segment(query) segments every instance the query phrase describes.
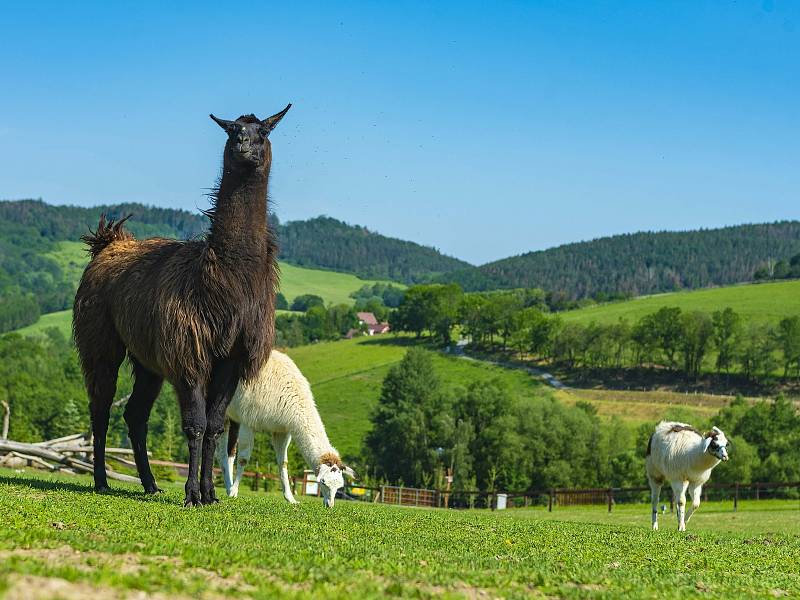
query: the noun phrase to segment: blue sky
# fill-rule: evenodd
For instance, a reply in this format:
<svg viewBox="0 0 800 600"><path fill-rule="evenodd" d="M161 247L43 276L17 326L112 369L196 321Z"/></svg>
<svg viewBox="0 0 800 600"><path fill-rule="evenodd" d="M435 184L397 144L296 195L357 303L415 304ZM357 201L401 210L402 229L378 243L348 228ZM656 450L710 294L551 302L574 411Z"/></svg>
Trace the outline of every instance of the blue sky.
<svg viewBox="0 0 800 600"><path fill-rule="evenodd" d="M193 210L208 205L203 193L217 178L224 135L206 114L232 118L249 111L265 117L291 101L295 105L273 136L272 200L282 221L325 214L391 235L420 242L475 263L578 240L637 230L684 229L800 217L800 2L706 2L349 3L344 8L327 3L291 7L292 3L178 3L4 3L0 19L0 198L40 197L50 202L88 205L129 200Z"/></svg>

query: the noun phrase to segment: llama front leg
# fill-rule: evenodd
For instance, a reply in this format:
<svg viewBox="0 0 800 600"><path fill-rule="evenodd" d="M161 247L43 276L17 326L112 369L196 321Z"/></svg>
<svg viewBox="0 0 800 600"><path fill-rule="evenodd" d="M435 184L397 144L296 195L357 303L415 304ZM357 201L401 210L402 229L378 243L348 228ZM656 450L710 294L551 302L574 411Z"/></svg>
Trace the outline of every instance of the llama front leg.
<svg viewBox="0 0 800 600"><path fill-rule="evenodd" d="M239 429L239 437L238 446L236 454L236 474L234 479L230 496L237 497L240 483L244 472L249 462L253 450L255 433L251 428L241 423Z"/></svg>
<svg viewBox="0 0 800 600"><path fill-rule="evenodd" d="M652 530L658 530L658 505L662 484L656 483L653 479L649 479L649 483L651 490L652 516Z"/></svg>
<svg viewBox="0 0 800 600"><path fill-rule="evenodd" d="M212 371L211 383L205 407L207 423L202 442L202 456L200 478L200 491L203 504L213 504L219 501L216 496L213 480L213 466L218 440L224 429L225 414L238 384L237 364L229 358L216 363Z"/></svg>
<svg viewBox="0 0 800 600"><path fill-rule="evenodd" d="M185 487L185 499L184 506L191 506L198 507L202 505L202 501L198 476L203 440L207 424L205 406L206 401L204 388L200 385L190 386L185 383L176 387L182 415L182 427L187 440L189 455L187 481Z"/></svg>
<svg viewBox="0 0 800 600"><path fill-rule="evenodd" d="M277 463L279 468L284 498L291 504L298 504L293 495L288 474L288 448L291 441L291 435L287 432L274 432L272 436L272 444L276 454Z"/></svg>
<svg viewBox="0 0 800 600"><path fill-rule="evenodd" d="M678 531L685 531L685 518L686 498L686 494L688 486L688 482L672 482L671 486L673 491L676 508L676 514L678 522Z"/></svg>
<svg viewBox="0 0 800 600"><path fill-rule="evenodd" d="M692 505L687 514L686 519L687 524L694 513L700 506L702 491L702 484L692 486L689 491L692 501Z"/></svg>

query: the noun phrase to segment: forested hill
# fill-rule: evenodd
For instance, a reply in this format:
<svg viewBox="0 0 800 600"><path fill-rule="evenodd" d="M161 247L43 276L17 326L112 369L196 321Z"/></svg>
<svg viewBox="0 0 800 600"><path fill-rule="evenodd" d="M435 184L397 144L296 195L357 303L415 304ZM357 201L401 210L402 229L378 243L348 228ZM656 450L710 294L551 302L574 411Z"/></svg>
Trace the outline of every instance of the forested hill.
<svg viewBox="0 0 800 600"><path fill-rule="evenodd" d="M102 205L92 207L60 206L51 205L39 200L20 200L18 201L0 201L0 222L5 228L2 233L7 234L9 227L19 226L44 238L54 241L68 240L77 241L88 229L96 226L101 213L116 217L134 215L126 226L139 238L162 236L187 239L203 233L208 225L208 220L204 215L183 210L153 207L137 203Z"/></svg>
<svg viewBox="0 0 800 600"><path fill-rule="evenodd" d="M76 242L91 228L96 227L101 212L116 217L133 214L126 226L139 238L161 236L186 239L202 235L208 227L208 219L199 212L152 207L134 203L84 207L50 205L38 200L0 201L0 333L36 322L40 314L62 310L71 306L82 265L77 266L65 254L62 242ZM278 228L282 260L297 265L347 272L371 279L392 279L408 283L428 280L443 273L468 266L465 262L443 256L434 249L386 237L324 217L281 225L273 214L272 219Z"/></svg>
<svg viewBox="0 0 800 600"><path fill-rule="evenodd" d="M374 233L363 227L350 225L329 217L318 217L305 221L291 221L279 227L282 258L296 265L350 272L366 278L389 279L410 283L426 281L444 273L471 267L468 263L442 254L436 249Z"/></svg>
<svg viewBox="0 0 800 600"><path fill-rule="evenodd" d="M751 281L754 272L769 261L800 253L800 221L784 221L767 224L753 224L684 232L648 232L620 235L566 245L509 258L442 276L439 280L459 282L466 290L485 290L501 288L537 287L550 291L562 291L576 299L595 295L599 293L638 295Z"/></svg>

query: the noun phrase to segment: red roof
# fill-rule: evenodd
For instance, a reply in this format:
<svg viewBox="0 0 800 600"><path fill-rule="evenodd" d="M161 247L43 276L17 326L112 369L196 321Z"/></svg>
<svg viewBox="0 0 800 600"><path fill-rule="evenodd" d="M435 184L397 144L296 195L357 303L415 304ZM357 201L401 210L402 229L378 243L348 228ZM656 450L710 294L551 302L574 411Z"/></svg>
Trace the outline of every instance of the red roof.
<svg viewBox="0 0 800 600"><path fill-rule="evenodd" d="M357 316L360 321L368 325L377 325L378 323L376 318L373 313L369 312L357 312Z"/></svg>

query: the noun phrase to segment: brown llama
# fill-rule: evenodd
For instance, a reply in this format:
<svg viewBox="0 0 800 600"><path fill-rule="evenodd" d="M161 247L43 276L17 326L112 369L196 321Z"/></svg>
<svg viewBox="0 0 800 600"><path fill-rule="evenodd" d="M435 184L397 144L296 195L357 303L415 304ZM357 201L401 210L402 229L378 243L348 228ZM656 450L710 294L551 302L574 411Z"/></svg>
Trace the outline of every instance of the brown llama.
<svg viewBox="0 0 800 600"><path fill-rule="evenodd" d="M222 176L212 196L209 232L205 239L185 241L166 239L135 240L122 226L127 217L117 222L101 219L97 230L81 238L88 244L91 259L82 277L74 303L73 330L89 396L94 445L94 484L97 491L109 490L105 469L105 448L110 409L116 389L118 368L127 354L135 378L134 385L124 413L139 475L147 494L159 491L149 465L146 442L148 418L164 378L175 387L189 450L189 472L186 485L185 505L192 506L217 502L211 477L217 437L223 432L225 411L240 380L251 380L268 359L274 339L275 294L278 286L277 245L267 219L267 191L271 160L271 147L268 136L292 105L262 121L250 114L231 121L210 117L229 134L224 151Z"/></svg>

